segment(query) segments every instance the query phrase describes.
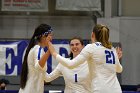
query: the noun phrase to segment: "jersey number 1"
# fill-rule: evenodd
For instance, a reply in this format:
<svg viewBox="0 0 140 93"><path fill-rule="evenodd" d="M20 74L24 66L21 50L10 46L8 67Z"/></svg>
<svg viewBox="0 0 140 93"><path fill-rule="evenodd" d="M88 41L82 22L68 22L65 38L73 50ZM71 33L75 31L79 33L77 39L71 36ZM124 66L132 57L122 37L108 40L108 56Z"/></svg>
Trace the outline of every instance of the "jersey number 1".
<svg viewBox="0 0 140 93"><path fill-rule="evenodd" d="M115 64L115 57L113 51L111 51L105 50L106 58L106 63L113 64Z"/></svg>
<svg viewBox="0 0 140 93"><path fill-rule="evenodd" d="M77 78L77 74L75 74L75 82L78 82Z"/></svg>

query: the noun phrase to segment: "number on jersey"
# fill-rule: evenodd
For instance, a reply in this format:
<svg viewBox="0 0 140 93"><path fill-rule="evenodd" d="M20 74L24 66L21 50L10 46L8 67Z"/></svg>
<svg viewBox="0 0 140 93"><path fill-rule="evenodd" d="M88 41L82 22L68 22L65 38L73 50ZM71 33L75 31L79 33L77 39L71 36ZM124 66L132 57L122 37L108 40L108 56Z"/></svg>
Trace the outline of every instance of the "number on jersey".
<svg viewBox="0 0 140 93"><path fill-rule="evenodd" d="M106 58L106 63L113 64L115 64L115 57L113 51L111 51L105 50Z"/></svg>
<svg viewBox="0 0 140 93"><path fill-rule="evenodd" d="M75 82L78 82L77 78L77 74L75 74Z"/></svg>

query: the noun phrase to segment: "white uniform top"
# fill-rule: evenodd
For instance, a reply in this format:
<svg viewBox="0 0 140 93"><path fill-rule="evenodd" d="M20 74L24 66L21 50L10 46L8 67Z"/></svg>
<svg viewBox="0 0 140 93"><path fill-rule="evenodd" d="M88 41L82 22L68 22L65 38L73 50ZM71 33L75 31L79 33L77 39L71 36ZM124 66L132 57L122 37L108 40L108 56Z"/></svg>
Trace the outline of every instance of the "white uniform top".
<svg viewBox="0 0 140 93"><path fill-rule="evenodd" d="M68 68L64 66L59 63L57 66L53 71L53 72L47 75L46 76L46 80L44 81L49 82L55 79L60 76L63 76L65 81L65 88L64 93L90 93L91 91L91 81L89 75L89 71L87 62L84 63L73 69L72 68Z"/></svg>
<svg viewBox="0 0 140 93"><path fill-rule="evenodd" d="M116 72L120 72L122 71L122 67L120 63L115 49L114 48L110 49L108 49L102 46L100 42L94 42L96 43L89 44L86 46L85 47L77 57L72 60L67 60L69 59L64 58L59 55L56 56L57 61L61 62L64 66L65 65L69 67L72 66L76 66L82 63L86 60L87 60L89 67L89 71L92 81L91 87L92 89L92 93L122 93L121 88L116 75Z"/></svg>
<svg viewBox="0 0 140 93"><path fill-rule="evenodd" d="M39 62L39 61L41 57L45 52L44 53L43 47L42 49L39 45L35 45L30 51L28 55L28 61L27 59L28 65L28 77L25 88L23 89L20 88L19 93L44 93L44 75L46 72L47 68L46 63L44 67L45 68L41 68L38 62Z"/></svg>

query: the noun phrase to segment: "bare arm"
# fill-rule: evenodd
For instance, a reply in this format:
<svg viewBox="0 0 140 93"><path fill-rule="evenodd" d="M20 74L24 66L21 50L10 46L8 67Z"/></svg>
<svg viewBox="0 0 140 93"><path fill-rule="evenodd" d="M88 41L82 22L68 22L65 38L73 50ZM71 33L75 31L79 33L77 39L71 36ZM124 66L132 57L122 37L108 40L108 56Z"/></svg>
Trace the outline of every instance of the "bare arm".
<svg viewBox="0 0 140 93"><path fill-rule="evenodd" d="M43 79L47 82L50 82L54 80L60 76L62 76L61 69L62 67L61 66L63 65L59 64L57 66L50 74L46 73L45 75L45 79Z"/></svg>
<svg viewBox="0 0 140 93"><path fill-rule="evenodd" d="M50 52L55 59L57 55L58 54L54 48L51 42L48 42L48 47L49 45L48 49L49 47Z"/></svg>
<svg viewBox="0 0 140 93"><path fill-rule="evenodd" d="M44 67L46 62L48 59L50 55L50 51L48 50L41 58L39 61L39 65L43 68Z"/></svg>
<svg viewBox="0 0 140 93"><path fill-rule="evenodd" d="M120 60L122 57L122 49L120 47L116 47L116 51L118 58L117 63L118 61L116 68L117 73L121 73L123 70L122 64L121 66L119 59Z"/></svg>
<svg viewBox="0 0 140 93"><path fill-rule="evenodd" d="M119 63L121 62L119 62L116 67L116 71L117 73L121 73L123 70L123 68L121 64Z"/></svg>
<svg viewBox="0 0 140 93"><path fill-rule="evenodd" d="M39 65L43 68L50 55L50 51L48 50L41 58L39 61ZM47 38L46 36L45 42L45 46L48 47L48 41L49 43L52 39L52 37L48 36Z"/></svg>

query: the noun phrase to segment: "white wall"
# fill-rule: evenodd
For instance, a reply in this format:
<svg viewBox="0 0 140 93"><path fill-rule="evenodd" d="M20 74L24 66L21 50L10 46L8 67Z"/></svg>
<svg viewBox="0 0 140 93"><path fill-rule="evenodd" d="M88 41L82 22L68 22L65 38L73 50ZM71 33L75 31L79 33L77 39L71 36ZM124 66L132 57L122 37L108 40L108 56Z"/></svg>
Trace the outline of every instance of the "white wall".
<svg viewBox="0 0 140 93"><path fill-rule="evenodd" d="M42 23L46 23L51 25L54 31L54 38L57 39L69 39L73 37L74 36L79 36L83 38L84 39L90 39L90 34L94 25L94 22L91 17L85 16L0 16L0 38L15 38L20 39L24 38L26 39L31 37L34 31L35 27Z"/></svg>
<svg viewBox="0 0 140 93"><path fill-rule="evenodd" d="M103 24L108 26L110 30L110 41L113 42L119 42L120 41L119 38L120 40L119 35L120 37L119 33L119 29L120 29L119 25L120 21L119 23L119 18L98 18L97 21L97 23Z"/></svg>
<svg viewBox="0 0 140 93"><path fill-rule="evenodd" d="M140 68L140 48L139 50L140 46L140 17L134 18L135 17L130 18L129 16L129 18L125 17L123 19L123 16L120 20L120 41L122 44L123 51L123 55L122 64L124 68L124 70L122 74L122 83L125 84L139 84L140 82L140 72L139 74Z"/></svg>

